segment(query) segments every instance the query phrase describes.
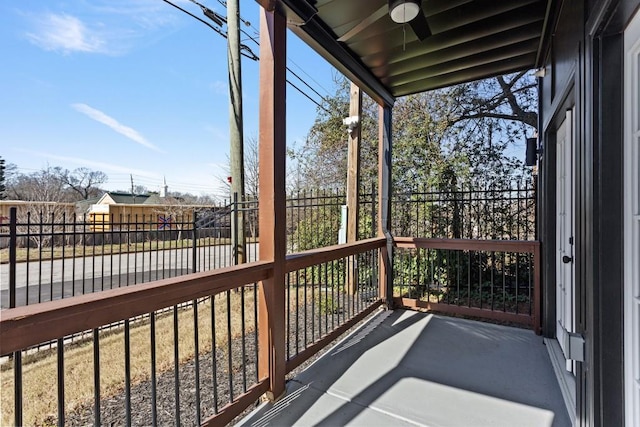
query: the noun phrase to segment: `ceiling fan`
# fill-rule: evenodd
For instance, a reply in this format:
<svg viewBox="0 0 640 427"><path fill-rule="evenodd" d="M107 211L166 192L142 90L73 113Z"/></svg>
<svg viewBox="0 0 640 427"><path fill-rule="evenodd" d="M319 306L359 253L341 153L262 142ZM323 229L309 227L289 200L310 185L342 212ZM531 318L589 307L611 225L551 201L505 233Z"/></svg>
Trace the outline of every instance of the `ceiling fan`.
<svg viewBox="0 0 640 427"><path fill-rule="evenodd" d="M411 27L418 39L422 41L432 35L425 15L421 5L421 0L388 0L388 8L391 19L395 22L401 24L408 23Z"/></svg>

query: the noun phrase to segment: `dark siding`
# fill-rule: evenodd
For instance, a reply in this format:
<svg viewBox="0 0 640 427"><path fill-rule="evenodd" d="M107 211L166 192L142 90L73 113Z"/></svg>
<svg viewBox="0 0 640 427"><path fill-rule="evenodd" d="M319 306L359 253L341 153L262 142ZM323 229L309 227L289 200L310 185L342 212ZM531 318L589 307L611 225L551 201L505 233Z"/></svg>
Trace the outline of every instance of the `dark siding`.
<svg viewBox="0 0 640 427"><path fill-rule="evenodd" d="M578 425L609 426L622 426L624 422L623 317L622 302L624 285L622 271L623 240L622 211L622 120L624 91L622 85L623 56L622 35L625 25L640 4L640 0L620 0L575 2L567 0L559 5L553 38L546 53L548 74L542 81L542 122L545 126L541 133L545 149L541 166L540 236L543 246L545 306L543 321L546 337L555 334L555 298L547 293L555 290L555 168L554 135L557 124L565 109L575 103L576 109L576 237L576 282L579 332L586 338L587 360L578 366L577 382Z"/></svg>
<svg viewBox="0 0 640 427"><path fill-rule="evenodd" d="M552 66L554 75L553 81L554 85L553 91L556 96L562 93L567 84L572 84L568 80L571 76L576 61L578 57L578 47L582 39L583 29L583 6L582 2L576 1L564 1L560 12L560 16L553 40L552 47L555 61Z"/></svg>
<svg viewBox="0 0 640 427"><path fill-rule="evenodd" d="M622 190L623 186L622 161L623 137L623 94L621 82L623 81L623 37L619 33L612 36L602 37L600 63L601 75L600 98L600 128L595 141L596 185L594 197L598 205L595 210L595 223L596 229L594 245L597 255L594 274L594 297L598 301L593 305L600 312L595 314L599 320L598 329L598 345L594 350L596 375L602 391L600 404L602 411L600 415L602 425L624 425L623 367L623 288L623 199Z"/></svg>

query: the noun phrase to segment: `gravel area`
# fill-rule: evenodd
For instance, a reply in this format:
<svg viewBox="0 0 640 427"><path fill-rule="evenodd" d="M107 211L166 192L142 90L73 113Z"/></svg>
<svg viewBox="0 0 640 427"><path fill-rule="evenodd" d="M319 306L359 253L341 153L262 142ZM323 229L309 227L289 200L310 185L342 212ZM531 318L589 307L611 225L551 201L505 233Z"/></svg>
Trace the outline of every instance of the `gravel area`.
<svg viewBox="0 0 640 427"><path fill-rule="evenodd" d="M201 420L215 413L215 399L217 391L218 409L231 401L230 389L236 397L245 390L245 377L247 388L257 381L256 362L257 347L253 332L245 338L245 360L242 364L242 339L238 338L231 340L232 375L230 380L228 349L226 344L215 352L216 361L215 372L211 353L202 354L199 358L199 383L196 379L196 359L180 365L177 374L174 369L158 375L156 379L156 388L157 424L161 426L176 425L176 408L175 383L177 379L180 383L179 390L180 425L187 426L198 425L196 384L200 384L200 398ZM131 420L133 426L152 425L152 382L148 380L131 387ZM307 343L311 342L313 336L318 339L318 319L317 306L313 324L311 320L313 313L308 305L306 323L303 312L298 313L298 328L295 327L295 313L291 318L292 323L289 331L290 351L295 352L295 342L297 337L300 351L304 348L304 334L306 329ZM101 399L101 425L114 426L126 425L126 397L124 390L119 394ZM94 409L92 404L77 409L72 413L66 413L66 425L94 425ZM295 369L287 376L287 380L294 377L321 356L352 330L350 330L338 338L313 357ZM320 322L323 333L327 323L330 327L334 319L336 324L344 317L343 313L325 314L321 316ZM231 426L252 411L261 402L257 401L231 422ZM214 377L218 387L214 388Z"/></svg>

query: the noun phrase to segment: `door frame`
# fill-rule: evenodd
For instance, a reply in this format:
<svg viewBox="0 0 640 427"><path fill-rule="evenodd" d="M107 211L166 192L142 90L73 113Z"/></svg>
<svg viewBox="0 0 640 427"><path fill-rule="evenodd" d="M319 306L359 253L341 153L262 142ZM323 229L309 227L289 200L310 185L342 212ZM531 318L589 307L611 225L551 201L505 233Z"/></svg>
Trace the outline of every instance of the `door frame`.
<svg viewBox="0 0 640 427"><path fill-rule="evenodd" d="M638 181L640 177L640 105L640 43L640 11L637 11L624 32L624 82L625 92L624 107L625 111L624 124L625 133L624 140L624 241L624 307L625 411L625 422L627 426L640 425L640 267L637 263L640 255L640 187Z"/></svg>
<svg viewBox="0 0 640 427"><path fill-rule="evenodd" d="M556 337L565 358L566 370L575 376L575 365L571 360L570 335L575 333L576 319L575 259L574 241L575 237L575 178L575 106L565 110L565 117L557 128L556 133L556 235Z"/></svg>

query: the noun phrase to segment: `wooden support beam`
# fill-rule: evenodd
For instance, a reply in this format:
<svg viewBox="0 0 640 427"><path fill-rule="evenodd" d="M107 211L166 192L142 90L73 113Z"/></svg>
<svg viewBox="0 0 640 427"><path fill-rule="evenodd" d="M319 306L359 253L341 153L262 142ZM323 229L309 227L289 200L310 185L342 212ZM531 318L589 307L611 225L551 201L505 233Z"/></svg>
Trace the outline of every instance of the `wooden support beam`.
<svg viewBox="0 0 640 427"><path fill-rule="evenodd" d="M392 309L393 303L393 271L392 267L393 239L390 232L391 224L391 144L392 131L391 122L392 115L391 106L387 105L380 105L379 110L379 136L378 159L378 198L379 202L378 211L378 236L387 238L387 245L381 249L380 269L380 298L385 301L388 307Z"/></svg>
<svg viewBox="0 0 640 427"><path fill-rule="evenodd" d="M360 154L361 150L361 129L362 107L362 92L358 86L352 81L350 91L350 106L349 117L358 119L358 125L354 127L352 131L348 133L349 137L348 146L347 192L346 196L347 204L347 242L351 243L357 241L358 224L359 189L360 185L361 158Z"/></svg>
<svg viewBox="0 0 640 427"><path fill-rule="evenodd" d="M284 17L276 12L272 12L262 9L260 20L260 56L259 165L259 198L260 259L273 261L273 276L261 282L259 289L259 318L258 322L259 356L258 370L260 379L269 378L269 390L266 395L273 401L285 393L286 358L285 347L285 284L286 246L285 175L286 143L285 137L286 103L286 22Z"/></svg>
<svg viewBox="0 0 640 427"><path fill-rule="evenodd" d="M358 122L347 126L354 126L349 128L348 137L347 192L346 196L347 208L347 243L357 242L358 236L359 198L361 159L360 152L362 108L362 93L360 89L353 81L350 88L350 103L349 120ZM350 295L355 294L357 287L357 261L352 257L348 257L348 267L347 288Z"/></svg>

